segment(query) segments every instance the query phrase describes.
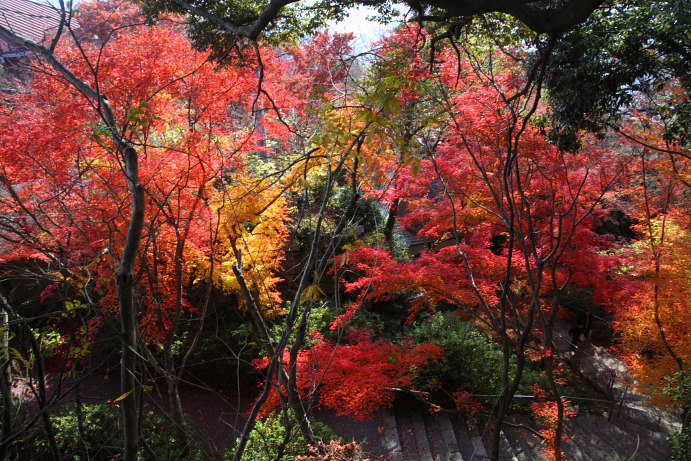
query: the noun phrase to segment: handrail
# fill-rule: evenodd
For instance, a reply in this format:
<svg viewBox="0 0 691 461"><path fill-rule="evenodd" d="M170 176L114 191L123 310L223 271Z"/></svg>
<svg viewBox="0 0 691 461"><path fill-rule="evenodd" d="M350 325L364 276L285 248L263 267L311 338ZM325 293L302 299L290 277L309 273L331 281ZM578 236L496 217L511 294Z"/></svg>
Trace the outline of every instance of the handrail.
<svg viewBox="0 0 691 461"><path fill-rule="evenodd" d="M428 397L431 396L429 392L410 389L395 387L384 387L385 390L402 392L415 394L424 395ZM598 399L586 397L571 396L563 395L558 397L561 399L576 400L584 400L608 403L612 400L606 399ZM497 398L503 396L500 394L464 394L469 397L480 398ZM533 395L522 395L518 394L513 396L513 398L527 398L531 399L537 397Z"/></svg>
<svg viewBox="0 0 691 461"><path fill-rule="evenodd" d="M626 395L632 386L624 377L618 377L619 372L608 365L593 355L586 352L584 348L576 346L577 352L577 358L575 361L575 367L580 373L580 364L582 356L585 355L605 368L605 372L609 372L610 376L606 391L611 397L606 401L610 403L607 420L610 421L618 399L619 404L617 414L617 416L620 416ZM613 391L615 381L625 386L620 398L617 399ZM552 333L571 344L571 339L568 339L558 333L554 332Z"/></svg>
<svg viewBox="0 0 691 461"><path fill-rule="evenodd" d="M611 396L611 398L605 399L599 399L582 397L568 396L560 396L560 399L592 401L597 402L609 403L608 415L607 419L610 420L613 414L614 408L619 401L618 415L619 417L627 393L631 385L626 379L617 377L618 371L611 368L605 363L593 355L586 353L584 348L576 346L578 357L576 368L580 372L580 358L585 355L601 365L610 373L610 379L607 387L607 391ZM624 390L621 394L621 397L617 399L613 394L613 386L616 381L624 385ZM497 398L502 396L498 394L470 394L467 396L478 398ZM554 335L566 341L570 344L571 340L556 332L553 332ZM513 398L535 398L535 396L529 395L514 395Z"/></svg>
<svg viewBox="0 0 691 461"><path fill-rule="evenodd" d="M563 395L558 397L563 400L585 400L599 402L609 403L612 401L608 399L598 399L592 398ZM481 398L497 398L503 396L499 394L465 394L470 397ZM536 396L532 395L514 395L513 398L537 398ZM392 390L398 390L397 388Z"/></svg>
<svg viewBox="0 0 691 461"><path fill-rule="evenodd" d="M601 399L585 397L570 396L564 395L558 397L562 400L576 400L609 403L608 415L607 419L610 420L613 414L614 408L619 401L618 416L619 416L624 403L625 398L631 385L626 379L617 377L618 372L596 357L592 354L587 354L584 348L576 346L578 357L575 367L580 372L580 359L584 354L604 367L610 374L610 379L607 387L607 391L612 397L608 399ZM423 395L429 399L430 392L394 387L385 387L386 390L405 392L419 395ZM624 389L619 400L613 394L613 386L616 381L624 385ZM469 397L476 398L498 398L503 396L500 394L465 394ZM522 398L533 399L537 396L531 395L523 395L517 394L511 398ZM559 333L553 331L553 335L567 341L570 345L571 341Z"/></svg>

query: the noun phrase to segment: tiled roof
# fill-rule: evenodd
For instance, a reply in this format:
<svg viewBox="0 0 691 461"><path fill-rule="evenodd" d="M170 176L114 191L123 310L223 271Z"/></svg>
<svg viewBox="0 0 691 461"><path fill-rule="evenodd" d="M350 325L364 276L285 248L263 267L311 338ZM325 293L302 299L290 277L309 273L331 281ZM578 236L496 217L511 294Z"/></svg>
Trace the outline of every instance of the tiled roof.
<svg viewBox="0 0 691 461"><path fill-rule="evenodd" d="M0 0L0 25L12 31L19 36L40 43L47 39L51 39L51 33L54 33L59 22L60 15L58 10L48 4L42 3L38 3L26 0ZM0 55L24 49L6 39L1 33L0 35Z"/></svg>

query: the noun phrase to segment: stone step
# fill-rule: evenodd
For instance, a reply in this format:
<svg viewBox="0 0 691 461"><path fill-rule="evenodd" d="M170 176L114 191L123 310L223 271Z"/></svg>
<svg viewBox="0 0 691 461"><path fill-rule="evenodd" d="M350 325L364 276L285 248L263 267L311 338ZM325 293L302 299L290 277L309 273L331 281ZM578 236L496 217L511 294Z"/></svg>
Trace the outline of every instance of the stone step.
<svg viewBox="0 0 691 461"><path fill-rule="evenodd" d="M435 416L446 445L450 453L460 453L460 451L453 428L449 414L445 412L438 412Z"/></svg>
<svg viewBox="0 0 691 461"><path fill-rule="evenodd" d="M617 461L631 458L635 452L635 461L662 461L670 458L670 446L660 433L651 433L631 423L616 424L598 416L586 415L568 419L566 433L571 440L562 441L562 449L567 459L581 461ZM546 450L539 437L525 430L522 431L506 424L503 431L509 440L519 461L528 461L545 459ZM524 425L538 431L543 428L528 415L515 415L506 421Z"/></svg>
<svg viewBox="0 0 691 461"><path fill-rule="evenodd" d="M404 461L398 432L397 423L394 410L386 408L382 410L382 419L383 425L382 444L384 449L389 455L390 461Z"/></svg>
<svg viewBox="0 0 691 461"><path fill-rule="evenodd" d="M452 426L460 452L464 461L470 461L471 457L475 461L477 461L477 458L473 458L474 454L473 446L465 421L462 417L456 415L451 418Z"/></svg>
<svg viewBox="0 0 691 461"><path fill-rule="evenodd" d="M422 415L424 422L424 426L433 461L446 461L448 451L447 444L444 440L436 415L427 411L423 411Z"/></svg>
<svg viewBox="0 0 691 461"><path fill-rule="evenodd" d="M526 429L515 427L509 424L505 424L503 431L508 440L513 448L514 453L519 461L538 461L546 458L546 452L541 438ZM532 429L536 430L530 416L516 415L507 419L507 423L515 425L523 425Z"/></svg>
<svg viewBox="0 0 691 461"><path fill-rule="evenodd" d="M566 459L572 461L619 461L624 459L638 461L664 461L670 458L670 447L665 438L670 429L677 428L674 416L647 405L648 399L645 395L634 391L627 382L625 364L602 348L584 342L579 370L584 377L618 399L625 392L625 405L620 409L616 406L610 422L606 417L583 415L567 419L565 423L565 438L560 445ZM450 419L447 413L430 414L410 409L398 409L383 413L384 428L383 443L392 461L488 461L491 452L493 432L488 426L455 416ZM540 436L524 428L513 427L507 424L502 428L500 444L500 461L534 461L551 458ZM536 431L545 430L532 417L525 415L515 415L506 421L522 424ZM608 379L614 369L617 378L612 388L608 389ZM562 356L574 362L574 355L567 351ZM562 349L569 346L567 342L562 341Z"/></svg>
<svg viewBox="0 0 691 461"><path fill-rule="evenodd" d="M647 428L636 423L636 422L619 417L620 418L612 418L611 423L627 432L633 436L636 436L648 443L665 451L669 451L669 445L666 434L656 431L652 431Z"/></svg>
<svg viewBox="0 0 691 461"><path fill-rule="evenodd" d="M611 449L616 451L618 455L618 459L632 459L635 452L637 461L658 461L662 459L668 458L671 453L665 451L665 445L661 445L654 447L651 442L638 434L631 433L616 425L604 419L592 416L577 418L584 427L588 427Z"/></svg>
<svg viewBox="0 0 691 461"><path fill-rule="evenodd" d="M503 427L500 433L500 459L508 461L519 461L512 444L506 436L504 428Z"/></svg>
<svg viewBox="0 0 691 461"><path fill-rule="evenodd" d="M578 418L572 418L567 422L565 432L569 440L562 443L562 449L569 460L572 459L578 459L579 453L581 457L595 461L620 461L618 454L586 426L581 423Z"/></svg>
<svg viewBox="0 0 691 461"><path fill-rule="evenodd" d="M510 442L506 436L503 429L500 433L499 457L499 461L518 461L518 458ZM482 436L485 448L488 455L491 455L493 447L494 432L493 428L488 427L487 430L484 430Z"/></svg>
<svg viewBox="0 0 691 461"><path fill-rule="evenodd" d="M411 422L408 410L403 408L397 408L395 412L402 455L405 461L419 461L418 449L414 429Z"/></svg>
<svg viewBox="0 0 691 461"><path fill-rule="evenodd" d="M634 423L647 429L652 432L657 432L665 435L672 430L676 430L680 429L680 422L673 419L673 417L664 413L658 409L649 405L641 404L626 404L621 409L615 408L612 420L617 421L622 419Z"/></svg>
<svg viewBox="0 0 691 461"><path fill-rule="evenodd" d="M612 437L613 431L609 430L613 425L604 418L585 415L580 417L570 419L567 424L575 428L587 437L588 442L588 447L595 451L603 461L620 461L624 453L630 455L626 441L627 435L623 432L617 437ZM573 441L579 443L578 438Z"/></svg>
<svg viewBox="0 0 691 461"><path fill-rule="evenodd" d="M424 421L431 451L434 461L464 461L460 451L453 427L448 414L443 412L439 412L434 414L424 413Z"/></svg>
<svg viewBox="0 0 691 461"><path fill-rule="evenodd" d="M599 369L600 368L604 367L609 370L613 370L618 373L619 376L625 375L627 371L626 368L625 363L615 357L606 351L603 347L592 346L585 349L585 354L590 354L593 360L597 361Z"/></svg>
<svg viewBox="0 0 691 461"><path fill-rule="evenodd" d="M472 453L469 459L472 461L489 461L489 456L487 452L480 432L476 421L468 419L465 423L471 441Z"/></svg>
<svg viewBox="0 0 691 461"><path fill-rule="evenodd" d="M415 439L417 448L418 458L421 461L433 461L432 451L430 446L430 442L425 425L423 414L420 410L408 410L408 415Z"/></svg>
<svg viewBox="0 0 691 461"><path fill-rule="evenodd" d="M514 450L518 451L520 446L520 453L519 460L526 461L549 459L553 458L544 444L542 438L524 429L517 429L506 425L504 431L513 443ZM603 461L594 454L593 450L581 448L579 443L573 443L577 434L578 442L582 442L585 438L580 431L575 431L573 428L565 429L565 434L571 437L571 441L567 442L562 439L561 445L561 449L567 460L572 461ZM538 432L546 429L531 417L527 415L514 415L509 421L526 426Z"/></svg>
<svg viewBox="0 0 691 461"><path fill-rule="evenodd" d="M391 461L463 461L451 421L446 413L431 414L418 410L399 408L395 410L387 409L382 411L383 432L382 437L382 443Z"/></svg>
<svg viewBox="0 0 691 461"><path fill-rule="evenodd" d="M488 461L492 446L491 442L493 434L488 426L457 417L451 419L447 413L440 412L431 414L420 410L400 408L395 410L382 410L383 427L382 443L391 461ZM655 413L636 408L622 408L622 416L610 421L600 416L584 415L568 419L565 423L566 440L562 441L561 448L567 460L574 461L619 461L623 459L633 459L637 461L662 461L670 458L671 449L660 429L661 421L652 422L648 419ZM517 428L507 424L502 430L500 446L500 461L534 461L545 459L548 450L537 435L525 429ZM522 424L536 431L543 429L534 419L526 415L515 415L507 419L507 423Z"/></svg>

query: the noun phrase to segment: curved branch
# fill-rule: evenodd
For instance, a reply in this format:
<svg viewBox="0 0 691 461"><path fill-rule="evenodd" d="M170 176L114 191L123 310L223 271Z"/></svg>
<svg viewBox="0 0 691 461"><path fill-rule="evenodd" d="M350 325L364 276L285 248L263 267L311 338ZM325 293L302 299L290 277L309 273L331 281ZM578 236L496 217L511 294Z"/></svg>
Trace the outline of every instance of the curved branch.
<svg viewBox="0 0 691 461"><path fill-rule="evenodd" d="M605 1L601 0L572 0L555 9L543 9L532 5L510 6L497 10L513 16L535 32L552 34L565 32L577 25L587 20L591 13L601 5Z"/></svg>
<svg viewBox="0 0 691 461"><path fill-rule="evenodd" d="M276 18L283 7L295 2L299 0L280 0L278 1L272 0L250 27L239 25L235 22L211 13L184 0L173 0L174 3L191 13L198 15L217 24L222 28L236 35L248 38L249 39L255 41L263 30Z"/></svg>
<svg viewBox="0 0 691 461"><path fill-rule="evenodd" d="M542 33L562 33L585 21L593 11L603 4L605 0L571 0L556 8L546 8L535 5L539 2L532 0L427 0L423 3L445 10L453 17L470 16L494 12L501 12L513 16L535 32Z"/></svg>

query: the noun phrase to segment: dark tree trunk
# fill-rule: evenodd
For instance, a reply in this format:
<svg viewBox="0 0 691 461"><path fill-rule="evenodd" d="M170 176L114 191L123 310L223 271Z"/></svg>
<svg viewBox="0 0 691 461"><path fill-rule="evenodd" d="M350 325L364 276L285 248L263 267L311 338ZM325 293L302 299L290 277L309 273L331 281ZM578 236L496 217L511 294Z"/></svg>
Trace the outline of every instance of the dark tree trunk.
<svg viewBox="0 0 691 461"><path fill-rule="evenodd" d="M3 333L2 334L2 342L0 378L0 391L2 394L2 440L0 440L0 460L7 459L8 445L6 442L8 436L12 431L12 422L15 410L12 392L11 375L11 363L9 355L9 336L8 315L4 308L0 314L0 318L2 322Z"/></svg>
<svg viewBox="0 0 691 461"><path fill-rule="evenodd" d="M143 227L145 202L144 197L144 189L139 182L137 152L130 146L122 146L121 150L125 161L126 171L131 193L132 211L119 272L117 278L117 283L121 322L122 346L121 371L121 392L124 397L121 401L123 412L124 434L124 461L136 461L138 457L138 442L139 438L137 402L135 390L136 386L137 348L138 328L136 316L136 304L134 294L134 282L133 271Z"/></svg>

